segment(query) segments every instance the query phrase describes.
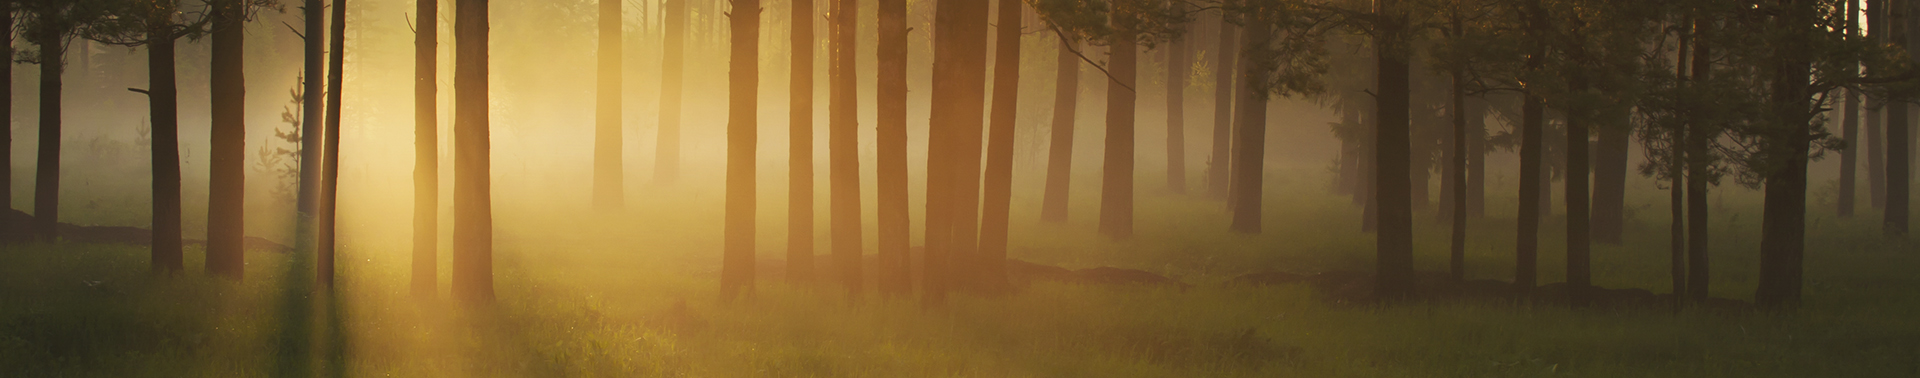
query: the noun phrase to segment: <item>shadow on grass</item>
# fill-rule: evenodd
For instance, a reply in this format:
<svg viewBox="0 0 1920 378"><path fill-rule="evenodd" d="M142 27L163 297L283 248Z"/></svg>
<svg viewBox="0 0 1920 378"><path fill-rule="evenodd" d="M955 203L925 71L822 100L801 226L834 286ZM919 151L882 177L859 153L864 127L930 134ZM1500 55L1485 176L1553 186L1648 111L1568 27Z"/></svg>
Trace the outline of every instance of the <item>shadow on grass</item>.
<svg viewBox="0 0 1920 378"><path fill-rule="evenodd" d="M275 377L343 377L347 375L347 353L346 327L342 312L343 303L339 298L340 283L337 279L334 287L322 287L315 283L313 254L306 249L299 249L292 255L283 278L278 315L278 344L273 369Z"/></svg>

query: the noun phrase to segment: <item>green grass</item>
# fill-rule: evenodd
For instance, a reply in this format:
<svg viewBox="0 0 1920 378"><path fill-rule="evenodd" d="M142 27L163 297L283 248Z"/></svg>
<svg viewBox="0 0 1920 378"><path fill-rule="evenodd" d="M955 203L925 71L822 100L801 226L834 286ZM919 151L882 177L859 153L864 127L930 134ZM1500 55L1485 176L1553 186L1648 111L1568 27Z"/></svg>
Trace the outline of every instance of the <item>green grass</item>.
<svg viewBox="0 0 1920 378"><path fill-rule="evenodd" d="M1118 266L1157 271L1196 285L1188 290L1042 283L1002 297L959 296L939 310L869 297L851 304L841 292L761 282L752 301L725 305L717 301L718 199L672 188L636 201L632 214L584 217L524 207L503 207L495 262L499 303L478 307L408 297L406 241L350 236L340 260L341 282L332 292L311 287L310 264L298 255L250 253L246 280L234 282L201 275L199 251L189 249L188 272L173 277L150 274L144 247L72 244L16 246L0 252L0 376L474 376L905 377L1270 377L1899 377L1920 375L1920 278L1913 244L1880 238L1871 216L1842 222L1818 213L1812 217L1806 308L1787 313L1730 313L1702 310L1575 310L1502 304L1425 303L1356 306L1323 304L1305 287L1245 288L1219 284L1230 277L1256 271L1369 270L1371 237L1358 231L1358 213L1346 199L1320 193L1317 184L1273 178L1264 235L1229 234L1217 202L1150 194L1141 197L1137 240L1116 243L1092 235L1095 194L1081 191L1070 225L1037 225L1030 206L1016 206L1012 253L1016 258L1071 267ZM1715 217L1714 295L1746 299L1753 289L1758 218L1751 199L1735 191ZM1638 215L1625 245L1596 247L1596 283L1666 291L1665 215ZM1495 207L1473 225L1468 268L1472 277L1504 279L1511 275L1512 209ZM1418 265L1423 270L1444 270L1444 227L1417 213ZM1543 226L1542 283L1561 279L1561 221ZM783 255L784 221L779 208L762 209L761 256ZM368 221L342 232L394 225Z"/></svg>

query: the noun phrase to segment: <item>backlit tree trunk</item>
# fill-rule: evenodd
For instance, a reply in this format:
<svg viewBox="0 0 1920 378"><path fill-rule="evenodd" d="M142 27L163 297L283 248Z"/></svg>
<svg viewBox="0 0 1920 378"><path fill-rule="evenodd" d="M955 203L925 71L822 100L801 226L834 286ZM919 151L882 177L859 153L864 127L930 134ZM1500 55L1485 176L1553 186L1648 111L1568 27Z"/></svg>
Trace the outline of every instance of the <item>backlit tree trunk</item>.
<svg viewBox="0 0 1920 378"><path fill-rule="evenodd" d="M1803 36L1814 32L1809 30L1818 11L1810 0L1780 0L1781 12L1775 21L1781 31L1799 31L1776 40L1774 64L1778 65L1773 84L1773 111L1777 112L1783 127L1774 137L1781 147L1777 153L1784 153L1784 162L1766 177L1761 240L1761 265L1755 304L1762 307L1780 308L1798 306L1801 296L1806 225L1807 168L1811 149L1811 124L1815 117L1807 102L1815 96L1808 82L1812 63L1809 58L1812 41ZM1904 148L1889 148L1889 219L1897 212L1901 218L1898 226L1889 221L1889 234L1904 234L1905 214L1906 158ZM1895 135L1896 130L1905 129L1889 126L1889 140L1905 142L1905 135ZM1896 45L1905 46L1905 38L1895 37ZM1905 107L1905 101L1894 101L1899 106Z"/></svg>
<svg viewBox="0 0 1920 378"><path fill-rule="evenodd" d="M1167 106L1165 110L1167 117L1167 185L1174 194L1186 194L1185 158L1185 142L1184 103L1185 79L1191 69L1188 45L1184 36L1177 36L1167 43ZM1184 12L1184 6L1180 3L1176 2L1172 5L1176 13Z"/></svg>
<svg viewBox="0 0 1920 378"><path fill-rule="evenodd" d="M32 37L41 50L39 134L35 178L34 205L34 234L38 240L49 243L57 241L59 175L60 167L62 82L65 33L56 27L44 26ZM59 23L57 14L40 14L42 25Z"/></svg>
<svg viewBox="0 0 1920 378"><path fill-rule="evenodd" d="M456 299L471 303L492 302L494 297L492 269L493 227L491 208L490 169L489 66L488 0L456 0L455 36L455 120L454 133L455 167L452 292Z"/></svg>
<svg viewBox="0 0 1920 378"><path fill-rule="evenodd" d="M878 181L878 228L879 291L886 297L904 297L910 294L912 286L910 257L911 229L910 225L907 144L907 67L908 55L906 18L907 14L907 0L880 0L877 9L877 85L876 174Z"/></svg>
<svg viewBox="0 0 1920 378"><path fill-rule="evenodd" d="M1233 116L1233 91L1240 46L1235 40L1237 32L1223 10L1219 28L1219 43L1216 60L1218 62L1215 73L1216 81L1214 99L1215 111L1212 147L1208 173L1208 193L1215 198L1226 198L1230 181L1229 167Z"/></svg>
<svg viewBox="0 0 1920 378"><path fill-rule="evenodd" d="M224 1L212 9L212 56L210 68L211 115L209 207L207 218L206 266L209 273L233 279L241 279L245 263L244 250L245 140L244 11L240 1ZM317 103L317 92L307 99L310 104ZM321 33L314 33L309 38L318 38ZM307 78L317 82L317 76ZM313 131L317 126L305 129Z"/></svg>
<svg viewBox="0 0 1920 378"><path fill-rule="evenodd" d="M1413 286L1410 164L1410 141L1409 134L1410 112L1409 59L1411 44L1405 38L1406 16L1394 0L1384 0L1378 4L1380 20L1376 21L1376 47L1378 62L1378 80L1376 150L1375 154L1378 215L1376 270L1376 296L1383 298L1404 298L1412 296Z"/></svg>
<svg viewBox="0 0 1920 378"><path fill-rule="evenodd" d="M1108 87L1107 128L1103 161L1101 211L1098 230L1101 234L1114 239L1129 239L1133 236L1135 141L1136 65L1137 49L1132 26L1117 18L1113 22L1116 30L1111 42L1109 70L1117 81Z"/></svg>
<svg viewBox="0 0 1920 378"><path fill-rule="evenodd" d="M12 223L13 200L12 181L12 126L0 131L0 212L6 212L6 216L0 218L0 244L14 242L10 238L17 234L25 234L16 229L21 226ZM0 30L14 30L14 5L12 0L0 0ZM0 91L0 119L12 119L12 90ZM0 33L0 56L14 56L14 33ZM0 87L12 88L13 80L13 64L0 64Z"/></svg>
<svg viewBox="0 0 1920 378"><path fill-rule="evenodd" d="M927 198L926 203L926 250L924 303L931 306L943 304L947 293L960 277L955 265L964 243L971 247L974 236L972 227L961 227L975 218L961 214L973 210L972 206L961 206L960 200L976 196L972 190L960 187L963 182L978 180L979 139L985 104L984 91L985 84L988 7L986 2L962 1L943 1L936 4L932 92L930 115ZM964 160L973 160L975 170L968 171Z"/></svg>
<svg viewBox="0 0 1920 378"><path fill-rule="evenodd" d="M814 269L814 160L813 136L814 106L814 0L793 0L791 24L791 65L789 145L789 193L787 263L787 279L789 283L799 283L811 280ZM887 102L887 97L881 96L880 101Z"/></svg>
<svg viewBox="0 0 1920 378"><path fill-rule="evenodd" d="M1519 198L1517 220L1515 288L1521 294L1529 293L1537 284L1537 272L1538 236L1542 211L1541 199L1542 187L1547 184L1542 165L1544 106L1536 88L1529 88L1523 93L1522 118L1519 133L1521 138L1520 153ZM1529 50L1524 69L1528 72L1536 72L1543 68L1546 57L1545 41L1527 41ZM1532 39L1544 38L1537 35L1543 15L1538 0L1530 0L1526 5L1526 21L1530 24L1529 33Z"/></svg>
<svg viewBox="0 0 1920 378"><path fill-rule="evenodd" d="M1685 142L1687 162L1687 210L1688 222L1687 297L1694 302L1704 301L1708 296L1710 269L1708 251L1709 233L1708 178L1711 173L1710 144L1718 134L1697 115L1689 122ZM1692 82L1706 82L1712 77L1711 48L1708 42L1711 21L1704 19L1696 19L1691 78Z"/></svg>
<svg viewBox="0 0 1920 378"><path fill-rule="evenodd" d="M1575 104L1568 108L1566 143L1567 175L1565 186L1567 215L1566 228L1566 272L1569 300L1573 306L1584 307L1589 303L1588 290L1591 285L1591 230L1589 220L1589 148L1591 112L1586 106ZM1584 75L1575 73L1568 88L1575 93L1586 92L1589 88Z"/></svg>
<svg viewBox="0 0 1920 378"><path fill-rule="evenodd" d="M1041 221L1053 223L1064 223L1067 218L1068 201L1073 151L1074 132L1079 88L1079 71L1082 63L1078 55L1073 53L1075 42L1061 39L1057 57L1056 91L1050 139L1048 167L1041 211Z"/></svg>
<svg viewBox="0 0 1920 378"><path fill-rule="evenodd" d="M1252 54L1242 54L1241 62L1237 65L1243 70L1240 75L1243 79L1237 85L1236 101L1240 106L1236 109L1237 117L1234 121L1236 129L1233 135L1232 159L1231 166L1233 184L1231 188L1229 206L1232 212L1231 230L1240 233L1257 234L1261 232L1262 214L1263 167L1267 118L1266 104L1268 96L1256 83L1265 83L1270 72L1252 60ZM1256 51L1267 48L1271 41L1272 35L1269 24L1260 18L1249 17L1244 28L1245 34L1243 51Z"/></svg>
<svg viewBox="0 0 1920 378"><path fill-rule="evenodd" d="M437 252L439 183L437 95L438 59L437 41L438 35L438 0L417 0L415 51L415 194L411 292L417 296L432 296L437 294Z"/></svg>
<svg viewBox="0 0 1920 378"><path fill-rule="evenodd" d="M986 157L983 213L978 257L974 267L975 281L981 288L998 289L1007 284L1004 268L1007 250L1015 128L1020 74L1020 42L1022 25L1021 14L1023 6L1021 0L999 0L996 24L994 83Z"/></svg>
<svg viewBox="0 0 1920 378"><path fill-rule="evenodd" d="M302 8L304 23L303 40L302 103L301 107L299 177L297 200L297 229L295 233L296 249L302 249L312 246L313 236L311 227L317 215L324 148L325 65L326 61L326 15L324 2L320 0L306 0Z"/></svg>
<svg viewBox="0 0 1920 378"><path fill-rule="evenodd" d="M858 145L858 102L856 47L858 4L853 0L836 0L831 16L834 21L831 84L829 139L831 240L835 269L844 288L855 297L861 292L863 241L862 237Z"/></svg>
<svg viewBox="0 0 1920 378"><path fill-rule="evenodd" d="M727 166L723 264L721 281L723 301L731 301L743 296L751 297L755 286L754 257L757 132L758 64L760 0L734 0L734 11L730 14L732 31L729 84L729 119L727 125Z"/></svg>
<svg viewBox="0 0 1920 378"><path fill-rule="evenodd" d="M1625 182L1628 172L1628 156L1630 152L1631 126L1628 119L1629 114L1616 112L1599 119L1597 134L1598 138L1593 149L1594 168L1591 219L1592 241L1610 244L1620 244L1624 232Z"/></svg>
<svg viewBox="0 0 1920 378"><path fill-rule="evenodd" d="M340 142L341 108L344 53L346 0L333 0L331 29L327 100L325 146L321 195L319 212L316 275L318 281L321 285L331 287L334 277L336 216L337 212L338 173Z"/></svg>
<svg viewBox="0 0 1920 378"><path fill-rule="evenodd" d="M150 105L152 169L152 238L150 244L154 271L178 272L184 269L182 238L181 170L179 158L177 76L175 69L175 35L171 18L176 9L173 2L155 3L154 15L164 15L165 18L150 16L147 35L149 81L148 96Z"/></svg>

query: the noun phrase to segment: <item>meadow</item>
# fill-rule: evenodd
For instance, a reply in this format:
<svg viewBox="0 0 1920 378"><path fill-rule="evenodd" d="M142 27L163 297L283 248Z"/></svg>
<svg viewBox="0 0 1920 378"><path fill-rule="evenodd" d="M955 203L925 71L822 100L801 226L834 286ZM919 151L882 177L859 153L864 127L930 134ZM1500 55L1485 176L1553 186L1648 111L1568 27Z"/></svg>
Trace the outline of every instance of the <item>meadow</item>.
<svg viewBox="0 0 1920 378"><path fill-rule="evenodd" d="M0 255L0 377L250 376L645 377L1908 377L1920 375L1920 277L1913 243L1880 238L1874 213L1843 221L1818 211L1811 221L1805 306L1795 311L1765 312L1697 308L1593 309L1497 302L1329 303L1305 286L1250 287L1224 284L1237 275L1265 271L1371 271L1372 238L1359 230L1359 213L1348 198L1325 193L1321 182L1271 174L1263 235L1232 234L1219 202L1157 193L1142 195L1136 240L1109 241L1093 233L1096 193L1083 186L1068 225L1039 225L1029 207L1016 206L1011 257L1072 268L1109 266L1148 270L1194 285L1188 289L1036 282L1005 295L958 295L944 307L924 308L917 300L851 299L839 289L789 285L763 276L751 301L718 302L719 197L696 188L651 188L624 213L573 213L526 205L499 208L495 263L498 303L470 306L445 299L409 296L406 244L343 235L339 284L331 289L313 287L310 255L251 251L244 282L204 276L198 248L188 249L187 272L169 276L150 272L144 246L42 243L7 247ZM1625 244L1595 247L1596 285L1666 292L1668 262L1663 208L1641 206L1631 221ZM1748 300L1757 264L1758 194L1728 190L1715 201L1713 295ZM1512 200L1489 198L1488 217L1470 224L1469 278L1511 279ZM1445 270L1445 225L1416 213L1417 265L1421 270ZM1560 282L1563 223L1553 216L1543 228L1542 282ZM784 255L784 217L778 208L761 209L759 247L763 260Z"/></svg>

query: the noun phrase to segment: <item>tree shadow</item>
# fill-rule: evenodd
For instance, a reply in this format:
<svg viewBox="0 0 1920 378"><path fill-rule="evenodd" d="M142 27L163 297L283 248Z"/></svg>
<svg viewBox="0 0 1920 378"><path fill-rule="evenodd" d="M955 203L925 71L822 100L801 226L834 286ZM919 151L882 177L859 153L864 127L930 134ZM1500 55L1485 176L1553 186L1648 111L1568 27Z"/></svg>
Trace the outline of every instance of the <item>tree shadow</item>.
<svg viewBox="0 0 1920 378"><path fill-rule="evenodd" d="M347 375L347 348L346 329L338 280L333 288L316 285L314 271L313 254L299 248L293 255L282 278L276 340L277 344L272 376L283 377L343 377Z"/></svg>

